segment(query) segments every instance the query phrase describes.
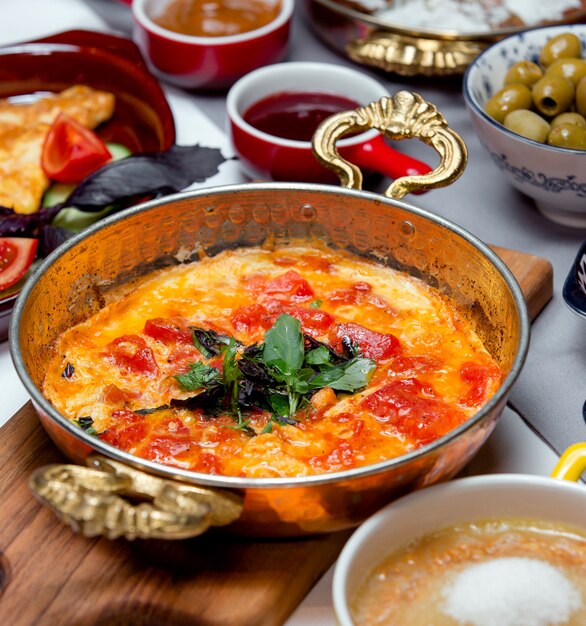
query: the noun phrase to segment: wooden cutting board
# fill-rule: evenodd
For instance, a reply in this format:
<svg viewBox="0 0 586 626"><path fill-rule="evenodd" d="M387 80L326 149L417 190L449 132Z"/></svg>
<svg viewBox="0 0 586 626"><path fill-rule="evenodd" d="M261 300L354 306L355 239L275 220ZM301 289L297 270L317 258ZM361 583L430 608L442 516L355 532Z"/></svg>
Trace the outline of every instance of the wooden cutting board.
<svg viewBox="0 0 586 626"><path fill-rule="evenodd" d="M351 531L295 540L255 540L233 537L215 531L195 539L177 542L88 539L75 535L34 499L27 485L28 478L35 467L65 460L50 441L37 419L31 404L27 403L0 431L0 623L12 626L36 625L59 626L278 626L284 623L318 579L336 559ZM512 270L523 288L532 320L552 296L552 268L545 259L501 248L494 248Z"/></svg>

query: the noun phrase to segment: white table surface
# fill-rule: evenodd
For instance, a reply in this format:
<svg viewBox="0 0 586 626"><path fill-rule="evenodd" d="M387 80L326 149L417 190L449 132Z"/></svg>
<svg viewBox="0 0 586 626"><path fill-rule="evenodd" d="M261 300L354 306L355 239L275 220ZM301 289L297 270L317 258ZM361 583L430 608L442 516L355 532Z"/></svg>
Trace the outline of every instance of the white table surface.
<svg viewBox="0 0 586 626"><path fill-rule="evenodd" d="M33 38L73 28L84 28L109 31L113 22L104 19L81 0L0 0L0 45ZM558 457L555 451L537 435L515 411L507 407L490 439L467 469L467 473L513 472L546 475L551 471ZM178 132L178 143L198 143L221 148L226 156L231 154L226 138L220 128L224 119L223 96L216 94L189 94L167 87L166 92L173 110ZM335 626L335 620L331 603L331 584L333 568L330 568L287 622L285 626ZM13 368L6 342L0 344L0 389L2 393L0 408L0 427L29 399ZM290 60L320 60L344 64L348 63L318 42L297 17L293 33ZM583 365L579 375L583 385L577 390L571 387L567 397L568 381L576 380L569 371L559 372L556 380L549 381L540 392L537 384L524 385L519 398L532 408L531 389L537 394L548 393L573 402L572 409L580 407L584 390ZM457 90L447 85L447 94L440 90L436 99L443 100L446 115L455 117L463 123L463 106ZM491 243L538 252L523 244L526 240L509 236L515 229L489 230ZM222 165L220 173L204 185L226 184L245 181L233 160ZM485 225L486 215L475 222L472 210L464 214L455 206L455 217L448 208L445 215L472 231L480 235L478 228ZM476 202L482 203L482 193L492 185L502 185L498 172L492 170L476 179ZM512 222L535 218L527 201L509 190L505 190L522 215L512 217ZM579 241L578 237L550 226L554 236L572 244ZM535 325L542 337L546 335L548 313L543 313ZM94 0L102 11L109 6L107 0ZM543 350L551 349L553 354L560 346L554 348L546 341ZM564 263L573 256L569 251L561 256ZM572 329L577 322L568 314L569 323ZM427 198L416 203L421 206L428 202ZM528 366L533 373L535 369L530 360ZM496 232L502 232L502 237L492 236ZM559 301L559 277L556 286ZM441 88L432 84L431 91ZM421 157L415 148L411 152ZM552 249L559 255L558 247Z"/></svg>

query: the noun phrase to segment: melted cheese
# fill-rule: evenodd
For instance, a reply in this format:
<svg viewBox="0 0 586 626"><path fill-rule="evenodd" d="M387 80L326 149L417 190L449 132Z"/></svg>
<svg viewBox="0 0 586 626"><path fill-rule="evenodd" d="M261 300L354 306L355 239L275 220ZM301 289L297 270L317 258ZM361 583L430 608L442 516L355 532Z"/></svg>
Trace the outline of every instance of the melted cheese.
<svg viewBox="0 0 586 626"><path fill-rule="evenodd" d="M89 320L65 332L59 340L44 382L44 395L70 420L91 416L94 428L105 441L144 458L196 471L246 477L298 476L342 470L388 460L436 440L475 414L494 393L501 382L500 369L456 310L440 293L415 278L346 254L303 247L288 247L271 251L257 248L230 250L193 264L169 268L153 275L132 293L108 305ZM220 368L219 356L208 359L190 342L190 327L210 329L233 337L247 346L262 341L266 330L283 311L299 319L306 333L340 351L340 339L346 332L366 356L376 361L376 370L367 387L354 394L320 390L297 416L296 424L274 424L271 432L263 432L271 415L265 410L253 410L245 416L249 430L235 430L235 419L228 413L214 417L184 406L139 413L194 396L180 386L175 376L186 372L197 360ZM173 331L160 331L161 324Z"/></svg>

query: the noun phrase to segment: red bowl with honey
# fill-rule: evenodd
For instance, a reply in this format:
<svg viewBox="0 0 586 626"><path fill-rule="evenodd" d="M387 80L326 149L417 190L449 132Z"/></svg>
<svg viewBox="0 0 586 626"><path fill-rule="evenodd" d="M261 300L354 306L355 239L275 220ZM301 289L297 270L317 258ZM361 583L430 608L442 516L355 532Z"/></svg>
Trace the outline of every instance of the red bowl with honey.
<svg viewBox="0 0 586 626"><path fill-rule="evenodd" d="M288 41L290 23L294 7L294 0L240 0L236 3L219 0L210 3L199 0L135 0L132 4L132 11L135 24L134 38L148 60L152 71L161 79L184 88L201 89L218 89L227 88L243 75L261 66L281 61L285 57Z"/></svg>

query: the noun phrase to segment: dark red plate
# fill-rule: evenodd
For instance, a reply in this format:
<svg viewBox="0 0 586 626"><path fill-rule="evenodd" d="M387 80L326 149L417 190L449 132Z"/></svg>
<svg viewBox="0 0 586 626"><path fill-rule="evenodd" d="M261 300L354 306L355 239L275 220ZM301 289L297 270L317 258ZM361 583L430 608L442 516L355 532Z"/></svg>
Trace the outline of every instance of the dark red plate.
<svg viewBox="0 0 586 626"><path fill-rule="evenodd" d="M132 152L159 151L168 149L175 142L175 128L172 113L157 79L150 73L137 48L130 40L112 35L90 31L74 30L64 32L42 39L0 48L0 98L44 92L59 92L75 84L82 84L113 93L117 99L113 117L96 130L105 141L125 144ZM17 294L12 294L4 298L0 297L0 341L7 339L9 319Z"/></svg>

